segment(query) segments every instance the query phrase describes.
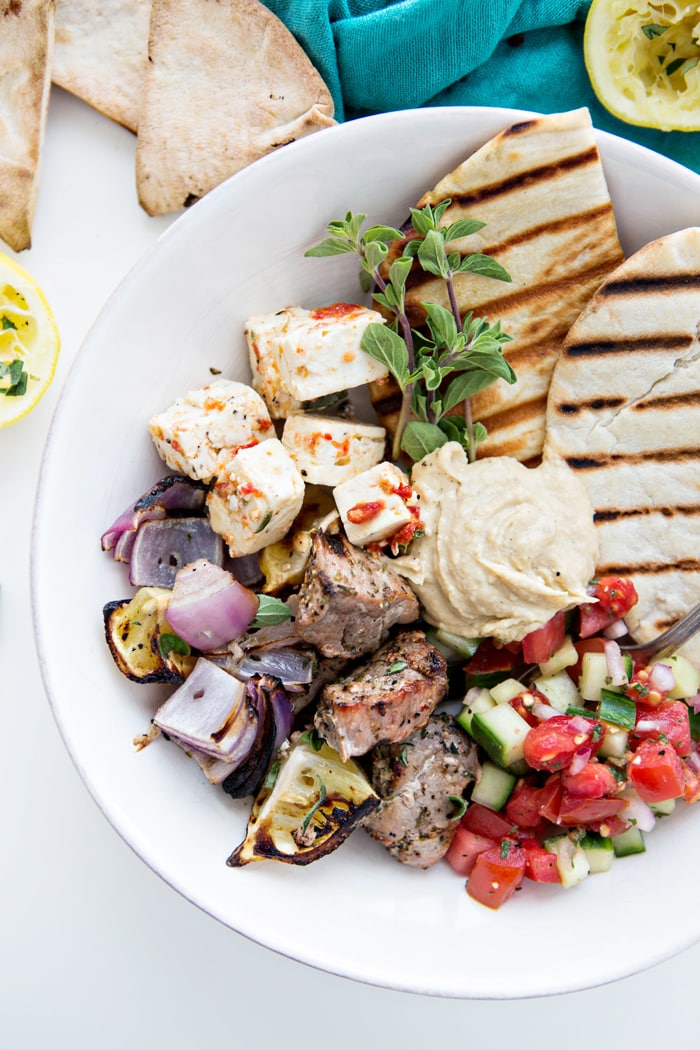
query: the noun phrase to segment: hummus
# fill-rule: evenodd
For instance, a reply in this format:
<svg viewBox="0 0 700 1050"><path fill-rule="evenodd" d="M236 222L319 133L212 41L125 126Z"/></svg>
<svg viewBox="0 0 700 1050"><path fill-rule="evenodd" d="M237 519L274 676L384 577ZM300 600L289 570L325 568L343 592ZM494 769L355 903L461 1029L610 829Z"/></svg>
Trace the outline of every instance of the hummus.
<svg viewBox="0 0 700 1050"><path fill-rule="evenodd" d="M413 468L411 484L418 498L425 535L414 539L409 554L391 562L393 567L412 585L422 606L425 619L433 625L465 637L492 637L505 643L518 640L548 621L556 613L590 600L585 588L594 575L598 550L593 513L585 488L562 458L547 455L541 466L531 470L510 457L485 458L469 465L464 449L453 441L429 454Z"/></svg>

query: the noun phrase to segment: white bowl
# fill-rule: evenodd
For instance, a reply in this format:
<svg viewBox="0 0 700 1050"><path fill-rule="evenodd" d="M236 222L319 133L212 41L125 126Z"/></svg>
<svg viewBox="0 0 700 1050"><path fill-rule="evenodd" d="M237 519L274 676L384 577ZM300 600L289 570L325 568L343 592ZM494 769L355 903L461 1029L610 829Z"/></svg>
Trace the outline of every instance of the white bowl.
<svg viewBox="0 0 700 1050"><path fill-rule="evenodd" d="M421 193L483 142L525 114L512 110L450 108L410 111L367 118L329 129L286 147L233 177L173 224L109 300L77 357L58 405L43 461L34 524L32 575L34 616L42 671L56 720L79 772L108 819L144 861L187 898L228 926L261 944L318 968L381 986L443 996L510 999L576 990L623 977L666 958L700 938L700 913L690 872L700 869L700 813L682 805L649 836L646 855L617 862L610 874L590 878L571 891L529 883L513 902L495 913L473 902L445 863L425 873L400 866L361 831L352 836L336 853L305 869L265 862L237 870L226 867L226 857L243 836L248 807L207 784L192 761L163 740L137 754L131 740L144 731L164 688L132 685L117 672L103 640L102 603L130 594L125 569L100 551L99 536L117 513L165 472L147 436L146 420L184 390L207 382L212 367L244 380L248 375L242 328L247 316L297 303L310 306L358 295L353 260L304 260L304 251L324 235L326 223L352 210L366 212L371 220L400 224ZM624 247L628 253L657 236L699 222L700 177L628 141L600 132L598 138ZM663 893L663 917L656 906Z"/></svg>

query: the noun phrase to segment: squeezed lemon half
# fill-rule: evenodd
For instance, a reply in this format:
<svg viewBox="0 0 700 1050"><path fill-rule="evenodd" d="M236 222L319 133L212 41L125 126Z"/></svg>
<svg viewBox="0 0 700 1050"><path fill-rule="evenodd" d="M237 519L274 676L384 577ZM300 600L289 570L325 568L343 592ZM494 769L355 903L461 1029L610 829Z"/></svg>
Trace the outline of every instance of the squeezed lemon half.
<svg viewBox="0 0 700 1050"><path fill-rule="evenodd" d="M665 130L700 131L700 4L673 0L654 2L650 0L593 0L586 22L584 38L584 58L593 89L601 103L615 116L628 123Z"/></svg>
<svg viewBox="0 0 700 1050"><path fill-rule="evenodd" d="M60 338L54 317L41 289L34 278L11 258L0 253L0 428L20 419L33 409L46 391L54 375L60 348Z"/></svg>

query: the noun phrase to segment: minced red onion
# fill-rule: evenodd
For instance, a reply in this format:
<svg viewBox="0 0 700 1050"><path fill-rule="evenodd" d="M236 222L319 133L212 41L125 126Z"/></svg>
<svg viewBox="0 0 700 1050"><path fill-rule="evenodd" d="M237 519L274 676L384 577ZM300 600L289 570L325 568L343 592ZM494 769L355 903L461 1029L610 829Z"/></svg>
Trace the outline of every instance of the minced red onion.
<svg viewBox="0 0 700 1050"><path fill-rule="evenodd" d="M632 822L643 832L649 832L655 827L655 816L649 805L634 792L628 791L624 791L621 797L625 799L627 805L620 813L620 817L625 820Z"/></svg>
<svg viewBox="0 0 700 1050"><path fill-rule="evenodd" d="M575 753L568 768L568 772L575 775L583 770L590 760L592 752L590 748L586 747L580 747Z"/></svg>
<svg viewBox="0 0 700 1050"><path fill-rule="evenodd" d="M698 772L700 772L700 754L697 750L692 750L686 758L686 762L694 768Z"/></svg>
<svg viewBox="0 0 700 1050"><path fill-rule="evenodd" d="M700 694L696 694L695 696L687 699L686 702L688 706L692 708L695 714L700 714Z"/></svg>
<svg viewBox="0 0 700 1050"><path fill-rule="evenodd" d="M675 685L675 679L672 668L668 665L663 663L656 663L651 667L649 677L649 684L651 688L660 692L667 692L673 689Z"/></svg>
<svg viewBox="0 0 700 1050"><path fill-rule="evenodd" d="M591 726L591 722L587 719L580 716L573 716L570 721L570 725L573 730L578 733L585 733L586 735L590 732Z"/></svg>
<svg viewBox="0 0 700 1050"><path fill-rule="evenodd" d="M622 658L622 653L618 644L612 640L607 640L604 644L604 649L609 677L613 686L627 685L628 679Z"/></svg>
<svg viewBox="0 0 700 1050"><path fill-rule="evenodd" d="M628 628L624 621L624 620L619 619L614 621L606 627L603 633L606 638L612 640L625 636L628 632Z"/></svg>
<svg viewBox="0 0 700 1050"><path fill-rule="evenodd" d="M540 701L535 701L531 709L533 715L540 720L544 721L561 714L562 713L551 706Z"/></svg>
<svg viewBox="0 0 700 1050"><path fill-rule="evenodd" d="M659 720L653 719L640 719L636 724L635 729L640 732L662 733L664 729L663 725Z"/></svg>

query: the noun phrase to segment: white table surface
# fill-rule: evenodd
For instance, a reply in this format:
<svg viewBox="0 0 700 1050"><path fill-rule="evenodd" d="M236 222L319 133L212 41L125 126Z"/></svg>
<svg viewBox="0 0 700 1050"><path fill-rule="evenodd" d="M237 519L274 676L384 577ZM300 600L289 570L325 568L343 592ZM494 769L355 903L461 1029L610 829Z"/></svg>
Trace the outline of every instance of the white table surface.
<svg viewBox="0 0 700 1050"><path fill-rule="evenodd" d="M0 432L0 701L3 741L0 776L0 1044L8 1050L166 1047L170 1050L207 1046L353 1050L397 1044L410 1050L456 1035L462 1041L588 1050L592 1038L598 1045L646 1048L696 1038L695 974L700 972L700 946L616 984L549 999L494 1002L432 999L365 986L307 968L250 942L198 911L152 873L109 826L78 777L56 729L37 667L29 595L30 533L36 482L45 437L72 360L91 323L115 286L172 220L148 218L137 203L133 172L135 140L131 134L56 88L52 94L32 248L18 258L40 281L56 314L63 343L57 376L49 392L30 417ZM663 921L663 899L673 886L649 886L649 915L639 914L639 924ZM602 952L616 951L615 930L600 928L593 914L581 938L599 938ZM70 595L66 595L66 645L73 646L78 669L82 639L70 635ZM566 966L567 944L552 944ZM503 946L522 953L526 967L527 946Z"/></svg>

